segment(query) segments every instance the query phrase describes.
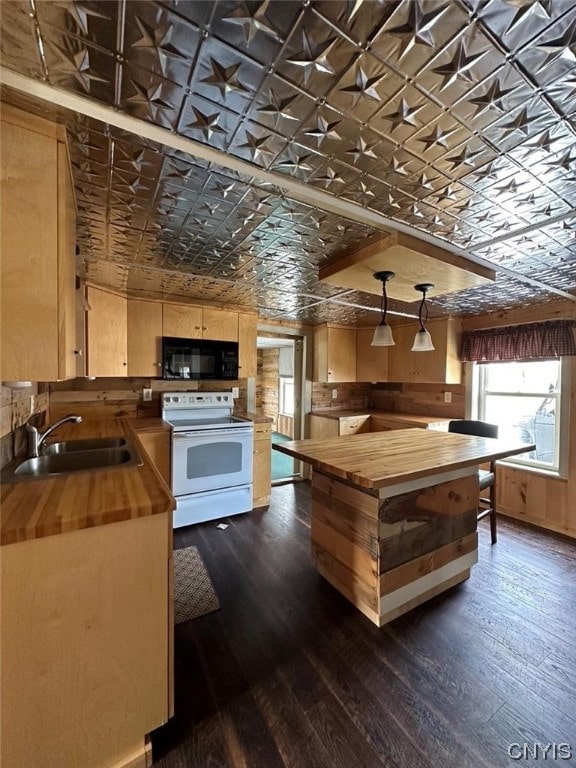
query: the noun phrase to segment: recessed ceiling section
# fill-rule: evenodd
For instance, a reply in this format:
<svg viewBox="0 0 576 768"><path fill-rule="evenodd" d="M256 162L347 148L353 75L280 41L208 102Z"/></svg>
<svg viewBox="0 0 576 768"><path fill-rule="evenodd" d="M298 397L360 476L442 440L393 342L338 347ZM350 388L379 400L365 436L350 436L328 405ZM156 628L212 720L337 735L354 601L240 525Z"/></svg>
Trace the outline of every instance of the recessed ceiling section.
<svg viewBox="0 0 576 768"><path fill-rule="evenodd" d="M478 265L441 248L402 233L391 233L359 248L344 254L320 268L319 277L320 282L344 287L367 293L382 294L382 282L373 276L383 270L395 272L395 277L387 283L387 292L390 297L406 302L414 302L414 285L426 283L434 285L428 292L429 297L444 295L488 284L496 279L494 270Z"/></svg>

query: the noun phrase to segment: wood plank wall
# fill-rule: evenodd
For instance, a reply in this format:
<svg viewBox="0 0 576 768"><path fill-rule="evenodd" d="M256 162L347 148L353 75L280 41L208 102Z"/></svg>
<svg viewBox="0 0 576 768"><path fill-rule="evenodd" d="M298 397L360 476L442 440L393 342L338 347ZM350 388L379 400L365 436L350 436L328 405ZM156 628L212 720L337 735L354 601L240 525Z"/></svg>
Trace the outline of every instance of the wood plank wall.
<svg viewBox="0 0 576 768"><path fill-rule="evenodd" d="M370 383L325 383L313 382L312 387L311 410L335 409L340 410L362 410L368 408L370 399L371 387ZM337 397L333 400L332 395L333 390L337 390Z"/></svg>
<svg viewBox="0 0 576 768"><path fill-rule="evenodd" d="M160 416L161 407L161 393L172 391L230 391L232 387L239 387L240 393L235 402L235 410L239 412L247 410L247 379L221 382L209 381L184 383L142 378L100 378L93 380L78 378L70 381L51 383L47 385L49 392L49 416L51 421L73 412L86 416L123 417L131 418ZM152 388L152 401L143 402L143 388Z"/></svg>
<svg viewBox="0 0 576 768"><path fill-rule="evenodd" d="M443 417L447 419L459 419L465 417L465 384L454 385L440 384L381 383L372 385L370 400L373 409ZM451 396L451 403L445 403L444 392L449 392Z"/></svg>
<svg viewBox="0 0 576 768"><path fill-rule="evenodd" d="M20 389L12 389L0 386L0 466L3 466L24 451L26 442L24 424L33 414L46 412L48 408L48 393L45 385L33 382L32 386Z"/></svg>
<svg viewBox="0 0 576 768"><path fill-rule="evenodd" d="M261 413L273 419L272 430L277 432L277 422L279 406L278 388L279 384L279 348L266 348L260 350L262 363L259 373L259 382L261 389Z"/></svg>

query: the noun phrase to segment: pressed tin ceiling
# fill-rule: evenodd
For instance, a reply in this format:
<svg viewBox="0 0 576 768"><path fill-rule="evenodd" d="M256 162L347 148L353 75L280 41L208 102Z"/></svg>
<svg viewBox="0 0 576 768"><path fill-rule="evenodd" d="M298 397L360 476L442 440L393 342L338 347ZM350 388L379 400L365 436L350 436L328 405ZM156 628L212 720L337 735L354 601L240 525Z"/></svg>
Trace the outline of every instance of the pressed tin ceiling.
<svg viewBox="0 0 576 768"><path fill-rule="evenodd" d="M576 4L571 0L347 0L236 2L105 0L99 2L1 0L0 19L4 99L67 123L78 207L78 237L82 273L92 281L143 296L200 298L257 308L263 317L309 322L374 323L379 297L317 282L318 269L338 253L397 226L496 270L496 283L431 298L430 314L472 314L554 300L576 292ZM413 303L390 301L391 311L414 315L420 296L415 292Z"/></svg>

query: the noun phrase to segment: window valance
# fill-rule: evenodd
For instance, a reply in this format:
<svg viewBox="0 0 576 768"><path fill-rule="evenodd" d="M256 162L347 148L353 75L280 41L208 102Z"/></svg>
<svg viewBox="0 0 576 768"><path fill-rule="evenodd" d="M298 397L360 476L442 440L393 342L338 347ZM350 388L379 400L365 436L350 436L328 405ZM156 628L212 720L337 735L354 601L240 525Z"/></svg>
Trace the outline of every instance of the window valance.
<svg viewBox="0 0 576 768"><path fill-rule="evenodd" d="M465 362L474 361L483 361L526 360L576 355L576 320L557 320L552 321L469 331L463 332L461 360Z"/></svg>

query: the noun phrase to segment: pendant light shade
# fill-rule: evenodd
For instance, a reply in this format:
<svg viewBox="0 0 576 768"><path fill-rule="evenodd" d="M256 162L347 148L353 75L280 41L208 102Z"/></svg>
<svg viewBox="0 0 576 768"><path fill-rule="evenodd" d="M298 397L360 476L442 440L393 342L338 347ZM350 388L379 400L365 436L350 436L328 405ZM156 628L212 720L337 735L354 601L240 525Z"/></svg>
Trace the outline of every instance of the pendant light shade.
<svg viewBox="0 0 576 768"><path fill-rule="evenodd" d="M426 304L426 293L435 286L432 284L418 284L413 287L422 293L422 298L419 309L419 316L420 328L415 335L414 342L411 351L417 352L432 351L435 349L430 334L425 328L425 324L428 318L428 310Z"/></svg>
<svg viewBox="0 0 576 768"><path fill-rule="evenodd" d="M380 324L376 327L371 344L371 346L391 346L395 345L391 328L386 321L387 305L386 283L391 279L395 277L395 273L390 271L381 271L374 274L374 277L382 282L381 318Z"/></svg>

